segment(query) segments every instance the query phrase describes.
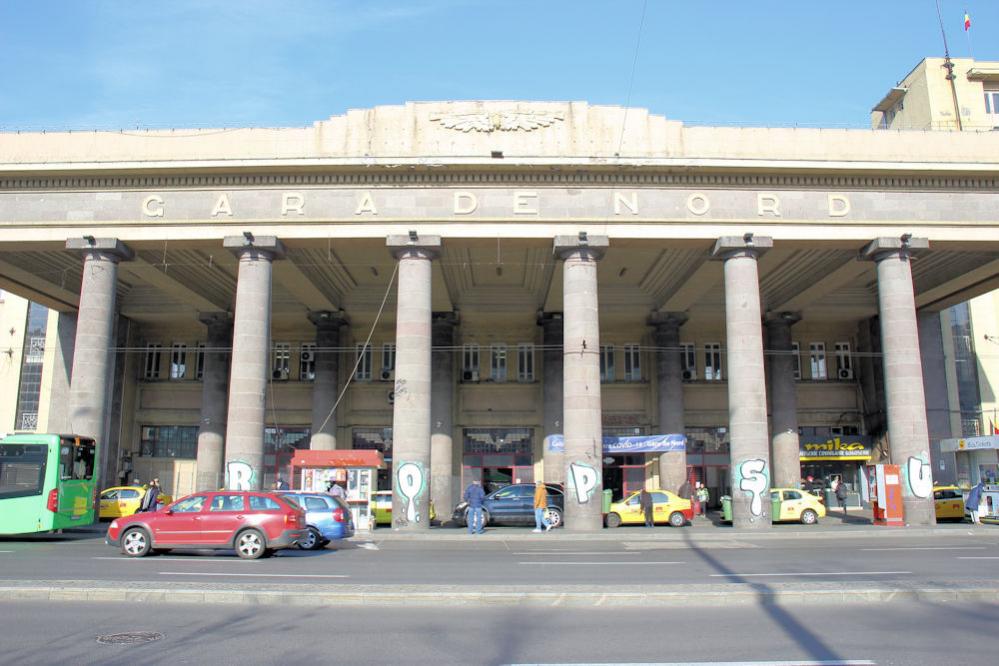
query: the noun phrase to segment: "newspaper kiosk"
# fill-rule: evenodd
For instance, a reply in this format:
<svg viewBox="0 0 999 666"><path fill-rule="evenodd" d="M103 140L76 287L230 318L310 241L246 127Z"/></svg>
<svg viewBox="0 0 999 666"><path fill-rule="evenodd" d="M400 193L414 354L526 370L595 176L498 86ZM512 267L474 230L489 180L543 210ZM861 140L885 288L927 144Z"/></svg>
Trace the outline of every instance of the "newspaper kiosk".
<svg viewBox="0 0 999 666"><path fill-rule="evenodd" d="M345 499L350 508L355 530L370 530L374 528L374 519L372 502L377 482L377 471L385 467L382 453L374 450L336 450L332 451L310 450L298 450L292 458L292 478L300 490L325 493L331 483L337 483L344 489Z"/></svg>

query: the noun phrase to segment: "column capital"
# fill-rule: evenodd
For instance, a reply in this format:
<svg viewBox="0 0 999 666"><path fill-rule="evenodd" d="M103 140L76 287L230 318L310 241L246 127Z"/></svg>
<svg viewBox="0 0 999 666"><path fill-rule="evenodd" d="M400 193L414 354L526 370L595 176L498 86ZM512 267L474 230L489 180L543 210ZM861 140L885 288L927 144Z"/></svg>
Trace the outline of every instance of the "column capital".
<svg viewBox="0 0 999 666"><path fill-rule="evenodd" d="M85 255L98 254L109 260L117 262L124 260L129 261L134 258L134 252L126 245L117 238L96 238L92 236L82 236L84 237L67 239L65 246L67 250L75 251Z"/></svg>
<svg viewBox="0 0 999 666"><path fill-rule="evenodd" d="M271 261L284 258L285 254L285 245L275 236L255 236L249 232L245 232L240 236L225 236L222 247L231 251L239 258L249 254L253 258L263 258Z"/></svg>
<svg viewBox="0 0 999 666"><path fill-rule="evenodd" d="M916 238L909 234L904 234L898 237L880 237L873 240L860 251L859 258L863 260L872 260L876 262L892 257L908 259L913 253L929 249L929 243L927 238Z"/></svg>
<svg viewBox="0 0 999 666"><path fill-rule="evenodd" d="M407 235L399 234L386 236L386 244L395 259L414 258L432 260L438 258L442 244L440 235L419 235L414 230Z"/></svg>
<svg viewBox="0 0 999 666"><path fill-rule="evenodd" d="M799 322L802 318L801 312L780 311L782 312L769 312L765 314L764 321L765 325L769 328L790 327Z"/></svg>
<svg viewBox="0 0 999 666"><path fill-rule="evenodd" d="M718 238L713 247L711 253L712 258L723 260L738 257L750 257L756 259L773 247L773 238L765 236L757 236L752 233L747 233L742 236L725 236Z"/></svg>
<svg viewBox="0 0 999 666"><path fill-rule="evenodd" d="M595 261L599 261L605 253L609 245L609 238L605 236L590 236L585 232L581 232L577 235L560 235L554 237L553 253L564 260L570 255L577 252L583 254L585 258Z"/></svg>
<svg viewBox="0 0 999 666"><path fill-rule="evenodd" d="M688 319L688 315L683 312L657 311L652 311L647 319L647 325L659 328L674 328L678 329L686 323Z"/></svg>
<svg viewBox="0 0 999 666"><path fill-rule="evenodd" d="M329 310L310 311L307 315L310 322L318 328L337 328L342 325L349 323L349 319L344 310L340 309L335 311Z"/></svg>

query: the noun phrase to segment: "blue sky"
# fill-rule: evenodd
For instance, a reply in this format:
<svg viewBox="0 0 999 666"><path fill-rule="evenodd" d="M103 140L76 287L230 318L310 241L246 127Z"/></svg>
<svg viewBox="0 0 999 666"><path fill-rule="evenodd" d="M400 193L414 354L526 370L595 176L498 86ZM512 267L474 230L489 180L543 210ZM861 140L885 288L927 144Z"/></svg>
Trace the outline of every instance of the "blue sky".
<svg viewBox="0 0 999 666"><path fill-rule="evenodd" d="M7 0L0 3L0 127L4 129L71 129L136 127L301 126L355 108L417 100L478 99L582 100L597 104L627 104L644 0L465 0L349 1L335 0L187 0L137 1ZM943 53L934 0L718 0L711 2L648 0L629 103L689 123L788 126L866 126L870 108L924 57ZM940 0L952 55L999 61L999 3L995 0ZM961 25L966 8L973 18L971 46Z"/></svg>

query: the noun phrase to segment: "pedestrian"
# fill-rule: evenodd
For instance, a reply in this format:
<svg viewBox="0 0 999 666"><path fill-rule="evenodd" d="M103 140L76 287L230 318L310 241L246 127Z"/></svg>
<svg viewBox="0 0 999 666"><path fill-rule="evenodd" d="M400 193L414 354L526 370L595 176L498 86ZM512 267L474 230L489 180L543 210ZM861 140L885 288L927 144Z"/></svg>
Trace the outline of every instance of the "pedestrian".
<svg viewBox="0 0 999 666"><path fill-rule="evenodd" d="M643 488L640 493L639 500L639 505L643 512L645 521L645 526L650 528L654 526L654 507L651 494L645 489Z"/></svg>
<svg viewBox="0 0 999 666"><path fill-rule="evenodd" d="M700 515L701 511L700 494L700 490L701 484L698 480L695 484L693 491L691 495L692 508L694 516Z"/></svg>
<svg viewBox="0 0 999 666"><path fill-rule="evenodd" d="M970 489L965 505L965 508L970 514L972 524L980 524L979 511L983 489L983 482L980 480L978 484Z"/></svg>
<svg viewBox="0 0 999 666"><path fill-rule="evenodd" d="M327 483L327 494L341 499L345 499L345 492L342 486L334 480L330 479Z"/></svg>
<svg viewBox="0 0 999 666"><path fill-rule="evenodd" d="M275 484L275 489L279 491L286 491L290 489L289 485L282 477L278 477L278 478Z"/></svg>
<svg viewBox="0 0 999 666"><path fill-rule="evenodd" d="M547 507L547 489L543 481L538 480L536 483L534 494L534 510L536 526L533 532L538 533L543 531L548 532L551 528L551 523L544 517Z"/></svg>
<svg viewBox="0 0 999 666"><path fill-rule="evenodd" d="M677 493L679 497L683 499L690 500L692 492L690 481L689 479L685 479L683 483L680 487Z"/></svg>
<svg viewBox="0 0 999 666"><path fill-rule="evenodd" d="M468 504L467 509L466 520L469 534L483 534L483 502L485 494L478 480L473 480L466 489L463 495L463 499Z"/></svg>
<svg viewBox="0 0 999 666"><path fill-rule="evenodd" d="M836 486L835 493L836 498L845 515L847 514L847 486L841 479Z"/></svg>
<svg viewBox="0 0 999 666"><path fill-rule="evenodd" d="M158 497L160 493L160 487L158 478L154 478L149 485L143 498L138 512L153 512L157 510Z"/></svg>
<svg viewBox="0 0 999 666"><path fill-rule="evenodd" d="M701 507L702 516L707 519L707 515L710 498L710 492L704 484L700 484L700 487L698 491L698 497Z"/></svg>

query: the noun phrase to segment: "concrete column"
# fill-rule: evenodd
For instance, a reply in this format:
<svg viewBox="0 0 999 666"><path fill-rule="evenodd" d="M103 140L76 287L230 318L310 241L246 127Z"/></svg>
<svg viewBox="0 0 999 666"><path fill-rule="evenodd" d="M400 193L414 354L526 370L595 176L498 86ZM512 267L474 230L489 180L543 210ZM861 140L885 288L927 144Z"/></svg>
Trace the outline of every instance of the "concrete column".
<svg viewBox="0 0 999 666"><path fill-rule="evenodd" d="M887 424L891 462L900 466L903 478L903 499L906 522L910 525L935 525L935 510L932 491L933 483L930 459L926 407L910 259L913 251L930 247L926 238L914 238L906 234L899 238L878 238L863 249L862 255L877 262L878 290L887 414Z"/></svg>
<svg viewBox="0 0 999 666"><path fill-rule="evenodd" d="M563 371L563 315L559 312L551 312L538 314L538 323L543 329L542 373L543 413L543 473L545 482L565 485L565 473L564 452L549 450L550 436L562 434L564 376Z"/></svg>
<svg viewBox="0 0 999 666"><path fill-rule="evenodd" d="M582 233L578 236L557 236L554 240L554 251L564 260L563 277L564 337L563 344L564 397L563 402L564 460L566 484L565 509L565 527L572 532L602 529L601 499L602 495L602 416L599 359L600 342L599 335L597 264L609 245L607 236L588 237Z"/></svg>
<svg viewBox="0 0 999 666"><path fill-rule="evenodd" d="M199 314L199 321L207 326L208 332L204 355L201 414L197 447L197 461L196 492L216 490L224 486L223 471L229 373L229 355L232 344L232 318L228 312L212 312Z"/></svg>
<svg viewBox="0 0 999 666"><path fill-rule="evenodd" d="M659 434L685 434L682 353L680 346L679 329L687 320L687 314L676 312L653 312L648 319L649 325L654 326L653 338L656 348L657 374L658 414ZM687 466L686 451L662 453L658 458L660 487L677 493L687 477Z"/></svg>
<svg viewBox="0 0 999 666"><path fill-rule="evenodd" d="M393 411L393 529L412 531L426 531L429 527L429 515L431 459L432 261L439 253L441 241L439 236L419 236L414 232L407 236L388 236L387 245L399 262L398 277L396 335L396 366Z"/></svg>
<svg viewBox="0 0 999 666"><path fill-rule="evenodd" d="M239 260L233 335L226 442L226 488L236 490L260 490L262 485L262 470L266 395L270 372L270 330L271 320L272 262L284 255L284 248L280 240L273 236L257 237L247 234L224 238L224 247L234 252Z"/></svg>
<svg viewBox="0 0 999 666"><path fill-rule="evenodd" d="M729 418L731 457L730 473L731 477L733 524L736 528L770 529L772 525L770 498L771 477L760 298L757 258L772 246L772 238L747 235L740 237L722 237L714 244L713 255L724 260Z"/></svg>
<svg viewBox="0 0 999 666"><path fill-rule="evenodd" d="M66 249L81 253L84 261L72 367L69 407L69 420L72 433L94 438L98 446L98 470L105 470L108 444L105 440L105 428L111 402L109 387L113 342L118 262L122 260L129 260L134 256L131 250L117 239L85 237L66 240Z"/></svg>
<svg viewBox="0 0 999 666"><path fill-rule="evenodd" d="M456 311L432 313L432 335L431 422L430 482L431 496L441 524L450 520L451 510L456 503L457 491L460 481L454 465L453 421L454 369L455 350L454 346L455 328L460 320L460 314Z"/></svg>
<svg viewBox="0 0 999 666"><path fill-rule="evenodd" d="M316 327L315 372L312 391L312 418L310 448L316 450L333 450L337 449L336 430L337 426L336 415L331 412L338 396L338 370L340 327L347 321L344 312L316 311L308 314L309 319Z"/></svg>
<svg viewBox="0 0 999 666"><path fill-rule="evenodd" d="M772 450L773 479L775 487L798 488L801 482L796 387L794 376L794 359L792 355L792 343L791 326L800 321L800 314L783 312L766 321L769 345L769 390L772 412Z"/></svg>

